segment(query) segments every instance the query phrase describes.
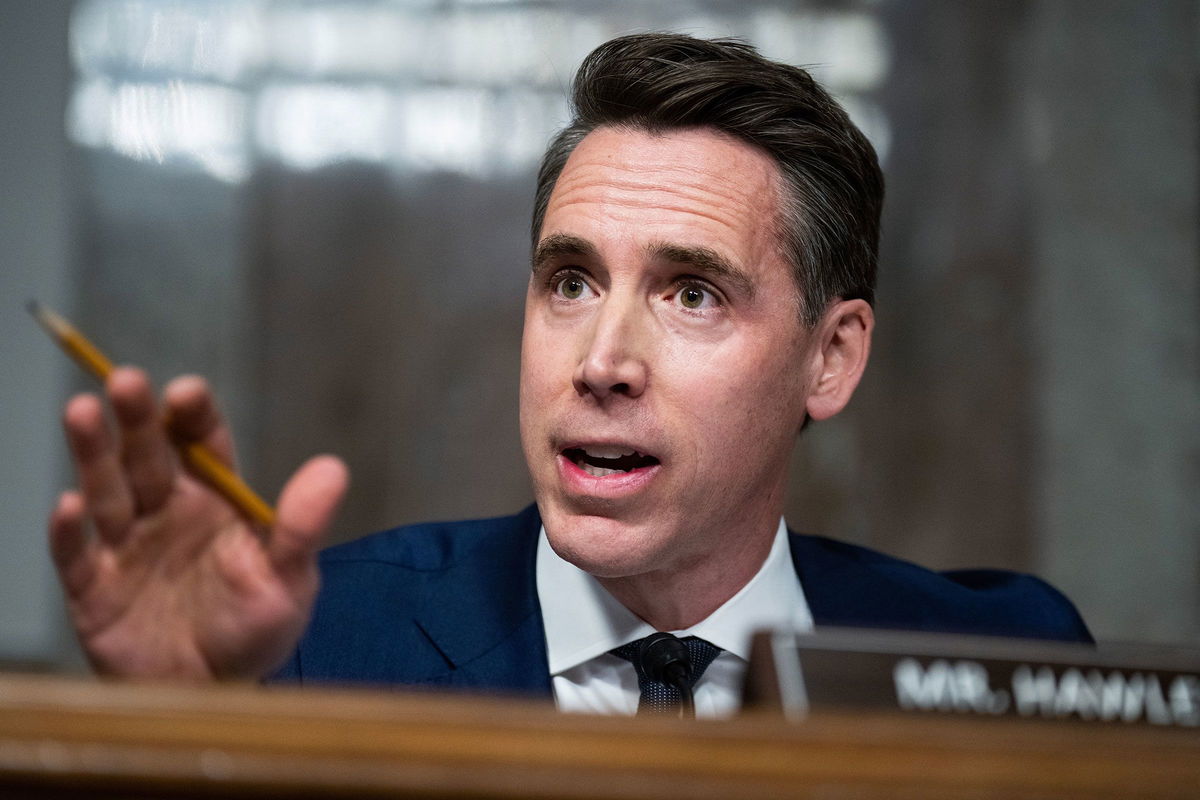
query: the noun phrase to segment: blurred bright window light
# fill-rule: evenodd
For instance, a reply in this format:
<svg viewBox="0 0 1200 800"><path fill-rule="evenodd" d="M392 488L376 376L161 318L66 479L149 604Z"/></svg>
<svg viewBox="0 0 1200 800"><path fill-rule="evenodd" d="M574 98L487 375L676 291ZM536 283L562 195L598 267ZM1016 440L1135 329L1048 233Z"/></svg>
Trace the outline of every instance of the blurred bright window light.
<svg viewBox="0 0 1200 800"><path fill-rule="evenodd" d="M405 93L401 99L403 124L400 129L399 152L411 166L423 171L450 170L476 175L486 173L489 146L484 128L489 115L490 97L481 89L428 89Z"/></svg>
<svg viewBox="0 0 1200 800"><path fill-rule="evenodd" d="M394 5L326 4L311 6L282 5L273 7L268 17L267 33L269 58L274 71L301 77L329 79L363 77L385 79L417 72L421 66L421 60L437 52L430 47L430 37L436 33L427 14L412 12Z"/></svg>
<svg viewBox="0 0 1200 800"><path fill-rule="evenodd" d="M83 75L135 73L144 77L152 76L202 78L217 82L236 83L254 74L262 64L264 45L263 13L267 4L259 0L83 0L73 9L70 34L72 58L77 68Z"/></svg>
<svg viewBox="0 0 1200 800"><path fill-rule="evenodd" d="M410 167L420 170L448 170L479 177L503 175L535 166L554 127L548 120L566 116L565 103L561 97L536 92L435 89L404 94L403 99L403 132L396 155Z"/></svg>
<svg viewBox="0 0 1200 800"><path fill-rule="evenodd" d="M834 92L866 92L879 88L887 74L889 55L886 36L879 21L873 16L859 12L800 13L774 8L758 10L750 16L745 33L768 57L795 65L814 68L820 81Z"/></svg>
<svg viewBox="0 0 1200 800"><path fill-rule="evenodd" d="M566 3L532 0L82 0L72 18L72 51L81 76L71 108L71 134L78 143L161 164L199 166L223 180L241 180L262 156L300 170L353 160L412 170L448 170L479 176L530 171L552 132L566 122L564 92L578 63L595 45L631 29L673 29L701 36L742 36L757 44L767 56L806 66L835 93L885 158L890 137L887 117L871 95L887 77L887 39L870 3L854 0L795 5L782 2L645 2L641 0Z"/></svg>
<svg viewBox="0 0 1200 800"><path fill-rule="evenodd" d="M276 6L268 13L269 59L274 72L327 80L360 78L381 79L402 78L470 85L541 84L564 87L577 62L595 45L620 29L589 24L589 19L544 7L494 8L448 8L437 14L379 3L308 6ZM581 38L570 34L583 30L587 42L572 47Z"/></svg>
<svg viewBox="0 0 1200 800"><path fill-rule="evenodd" d="M510 9L482 10L459 9L443 18L437 37L442 45L440 56L425 64L430 77L452 83L496 85L525 84L551 84L565 86L577 63L555 63L565 54L556 44L566 40L563 29L572 23L564 14L534 10L515 13ZM590 45L599 44L603 37Z"/></svg>
<svg viewBox="0 0 1200 800"><path fill-rule="evenodd" d="M138 161L198 168L221 180L235 182L245 179L249 170L249 160L245 148L247 101L240 91L217 85L179 81L160 83L112 83L102 77L85 82L76 88L68 109L68 132L74 141L89 147L107 149Z"/></svg>
<svg viewBox="0 0 1200 800"><path fill-rule="evenodd" d="M386 160L389 140L398 120L392 92L384 86L349 86L341 84L270 85L260 93L256 111L255 138L262 153L294 168L311 169L348 160L378 162Z"/></svg>
<svg viewBox="0 0 1200 800"><path fill-rule="evenodd" d="M405 170L454 172L480 177L503 175L535 163L555 121L566 114L561 97L533 92L495 92L484 89L432 87L396 91L382 86L363 87L338 84L298 84L267 87L260 96L256 122L256 143L262 155L295 169L313 169L349 160L381 163Z"/></svg>

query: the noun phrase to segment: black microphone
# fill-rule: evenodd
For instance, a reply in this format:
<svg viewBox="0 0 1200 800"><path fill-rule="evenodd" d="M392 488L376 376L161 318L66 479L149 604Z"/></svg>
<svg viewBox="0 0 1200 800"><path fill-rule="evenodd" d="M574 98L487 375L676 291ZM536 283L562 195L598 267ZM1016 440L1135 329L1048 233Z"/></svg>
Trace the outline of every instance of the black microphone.
<svg viewBox="0 0 1200 800"><path fill-rule="evenodd" d="M692 667L689 650L683 641L670 633L657 632L641 640L637 653L637 659L642 671L651 679L672 686L680 692L682 703L680 711L681 718L695 718L694 701L691 686Z"/></svg>

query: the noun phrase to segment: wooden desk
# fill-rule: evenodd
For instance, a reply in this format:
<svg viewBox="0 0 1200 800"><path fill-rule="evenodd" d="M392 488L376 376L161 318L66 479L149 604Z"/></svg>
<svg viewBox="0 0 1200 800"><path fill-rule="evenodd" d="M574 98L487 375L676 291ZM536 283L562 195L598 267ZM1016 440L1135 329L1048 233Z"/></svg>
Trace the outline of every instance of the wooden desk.
<svg viewBox="0 0 1200 800"><path fill-rule="evenodd" d="M546 704L415 694L320 691L240 686L185 687L0 675L0 798L365 798L369 797L566 798L1058 798L1200 797L1200 730L877 715L821 715L795 725L773 717L748 717L721 723L560 715Z"/></svg>

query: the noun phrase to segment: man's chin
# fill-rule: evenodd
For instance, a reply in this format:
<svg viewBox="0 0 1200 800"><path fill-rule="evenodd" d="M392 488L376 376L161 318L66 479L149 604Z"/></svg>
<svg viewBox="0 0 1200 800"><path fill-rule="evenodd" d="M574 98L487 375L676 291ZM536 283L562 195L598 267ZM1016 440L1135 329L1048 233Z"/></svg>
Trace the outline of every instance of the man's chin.
<svg viewBox="0 0 1200 800"><path fill-rule="evenodd" d="M543 514L543 521L550 545L560 557L594 576L604 578L619 578L646 572L658 567L654 537L643 526L611 517L592 514L551 512Z"/></svg>

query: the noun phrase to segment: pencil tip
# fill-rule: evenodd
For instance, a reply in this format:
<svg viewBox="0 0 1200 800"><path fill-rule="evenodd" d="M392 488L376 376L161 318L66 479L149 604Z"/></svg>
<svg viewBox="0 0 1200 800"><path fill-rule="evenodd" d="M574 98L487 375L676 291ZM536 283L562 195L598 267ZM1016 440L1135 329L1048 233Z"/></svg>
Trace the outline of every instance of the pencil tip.
<svg viewBox="0 0 1200 800"><path fill-rule="evenodd" d="M62 335L64 327L68 327L66 322L50 309L34 299L30 299L25 306L38 323L50 333L55 336Z"/></svg>

